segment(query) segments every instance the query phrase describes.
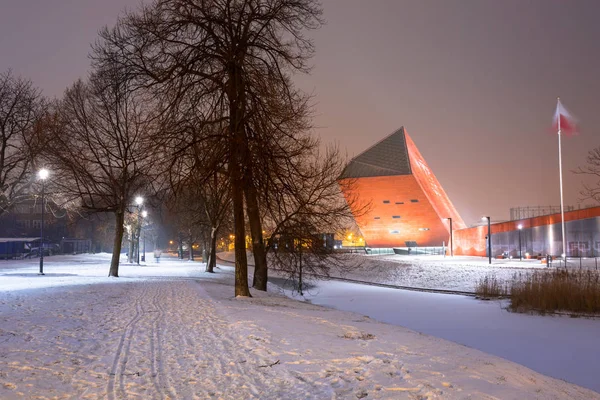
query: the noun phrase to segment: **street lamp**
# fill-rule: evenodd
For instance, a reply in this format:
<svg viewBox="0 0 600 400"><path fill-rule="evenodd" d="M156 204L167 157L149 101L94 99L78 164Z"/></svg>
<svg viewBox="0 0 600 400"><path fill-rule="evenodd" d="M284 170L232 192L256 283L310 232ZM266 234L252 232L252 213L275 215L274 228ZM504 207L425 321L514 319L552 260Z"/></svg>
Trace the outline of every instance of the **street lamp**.
<svg viewBox="0 0 600 400"><path fill-rule="evenodd" d="M44 203L45 185L45 181L49 175L49 171L44 168L38 172L38 176L42 183L41 201L42 205L41 210L41 229L40 248L40 253L39 275L44 275L43 270L43 261L44 251L43 247L44 237Z"/></svg>
<svg viewBox="0 0 600 400"><path fill-rule="evenodd" d="M522 260L521 239L521 233L523 226L524 225L520 224L518 225L519 243L519 259Z"/></svg>
<svg viewBox="0 0 600 400"><path fill-rule="evenodd" d="M145 262L145 256L146 252L145 245L145 230L143 230L143 226L142 225L143 237L143 250L141 258L141 261ZM144 218L144 220L147 218L148 214L146 210L142 211L142 218Z"/></svg>
<svg viewBox="0 0 600 400"><path fill-rule="evenodd" d="M488 242L488 250L489 264L493 263L492 262L492 255L491 236L491 219L489 216L486 216L482 217L482 220L486 220L487 218L488 230L487 238Z"/></svg>
<svg viewBox="0 0 600 400"><path fill-rule="evenodd" d="M450 241L451 255L453 258L453 234L452 221L452 217L451 219L450 217L446 219L449 220L450 234Z"/></svg>
<svg viewBox="0 0 600 400"><path fill-rule="evenodd" d="M140 196L135 197L135 202L137 206L137 223L136 252L136 259L138 266L140 262L139 240L140 234L140 227L141 229L140 221L141 207L143 203L144 199Z"/></svg>

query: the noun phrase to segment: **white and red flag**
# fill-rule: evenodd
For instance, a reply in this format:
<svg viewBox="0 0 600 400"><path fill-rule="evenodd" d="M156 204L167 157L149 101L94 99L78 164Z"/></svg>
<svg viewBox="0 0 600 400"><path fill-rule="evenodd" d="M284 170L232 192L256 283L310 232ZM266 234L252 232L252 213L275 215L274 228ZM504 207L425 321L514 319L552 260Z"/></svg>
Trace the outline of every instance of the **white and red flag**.
<svg viewBox="0 0 600 400"><path fill-rule="evenodd" d="M559 98L557 101L557 106L553 120L553 128L560 133L569 136L574 135L578 133L577 121L569 111L564 107Z"/></svg>

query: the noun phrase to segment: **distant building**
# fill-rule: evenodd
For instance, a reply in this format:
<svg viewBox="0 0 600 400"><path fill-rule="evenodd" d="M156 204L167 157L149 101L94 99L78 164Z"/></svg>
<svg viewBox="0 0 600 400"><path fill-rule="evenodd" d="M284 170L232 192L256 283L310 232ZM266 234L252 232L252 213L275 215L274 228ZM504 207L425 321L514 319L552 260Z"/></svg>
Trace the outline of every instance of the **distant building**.
<svg viewBox="0 0 600 400"><path fill-rule="evenodd" d="M7 237L40 237L42 219L41 215L42 209L42 205L40 201L34 198L17 204L8 212L0 216L0 236ZM67 218L56 218L47 208L44 214L44 237L56 243L60 242L60 239L67 234Z"/></svg>
<svg viewBox="0 0 600 400"><path fill-rule="evenodd" d="M366 246L375 248L404 249L430 246L441 247L449 241L449 222L446 218L452 218L454 230L467 227L405 129L402 127L351 160L339 178L340 183L346 199L355 199L351 204L356 222L365 240ZM359 214L360 208L369 202L370 210L363 215Z"/></svg>
<svg viewBox="0 0 600 400"><path fill-rule="evenodd" d="M8 212L0 216L0 237L4 238L6 252L0 251L0 258L5 254L17 253L22 255L30 253L31 249L37 249L40 240L42 219L42 204L36 197L17 204ZM50 208L48 204L44 214L44 248L51 248L53 252L78 253L93 251L90 236L90 231L93 226L93 222L80 217L76 218L69 218L64 210L59 210L60 215L56 215L50 209L58 209L52 203Z"/></svg>
<svg viewBox="0 0 600 400"><path fill-rule="evenodd" d="M393 250L397 253L440 254L443 243L448 246L446 253L450 254L450 228L448 218L452 218L453 225L452 246L456 255L487 256L487 224L467 228L463 221L403 126L351 160L339 179L344 196L349 200L358 226L368 248L372 248L375 254ZM521 207L511 209L511 221L491 224L491 244L493 257L545 256L549 255L560 256L562 252L561 214L556 207ZM572 206L565 209L566 245L568 257L587 257L600 256L600 206L576 210ZM370 210L364 214L359 211L366 204L370 204ZM429 251L423 250L424 246L434 248Z"/></svg>
<svg viewBox="0 0 600 400"><path fill-rule="evenodd" d="M562 237L561 216L560 212L553 214L491 224L491 235L492 257L506 256L518 258L520 253L523 258L549 255L560 256L562 252ZM567 257L593 257L600 256L600 207L591 207L583 209L565 212L565 228ZM459 255L487 256L487 225L454 231L454 254Z"/></svg>

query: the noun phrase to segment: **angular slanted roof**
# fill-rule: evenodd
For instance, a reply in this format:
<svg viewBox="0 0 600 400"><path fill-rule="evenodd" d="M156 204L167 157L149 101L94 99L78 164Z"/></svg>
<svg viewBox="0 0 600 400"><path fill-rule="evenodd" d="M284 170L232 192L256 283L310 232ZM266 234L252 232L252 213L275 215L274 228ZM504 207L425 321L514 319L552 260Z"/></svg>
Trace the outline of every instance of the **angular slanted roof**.
<svg viewBox="0 0 600 400"><path fill-rule="evenodd" d="M411 174L410 162L405 137L404 127L402 127L351 160L342 173L339 179L384 176L409 175Z"/></svg>

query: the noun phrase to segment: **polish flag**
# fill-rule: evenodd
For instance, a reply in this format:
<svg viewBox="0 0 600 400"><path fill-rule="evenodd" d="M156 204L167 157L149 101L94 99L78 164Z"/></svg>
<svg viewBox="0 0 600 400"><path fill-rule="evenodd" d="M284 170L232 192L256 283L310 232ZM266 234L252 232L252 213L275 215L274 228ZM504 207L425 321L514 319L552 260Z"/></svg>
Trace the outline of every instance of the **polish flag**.
<svg viewBox="0 0 600 400"><path fill-rule="evenodd" d="M572 115L562 104L558 98L556 111L553 120L553 128L557 131L568 136L574 135L578 133L577 125L577 121Z"/></svg>

